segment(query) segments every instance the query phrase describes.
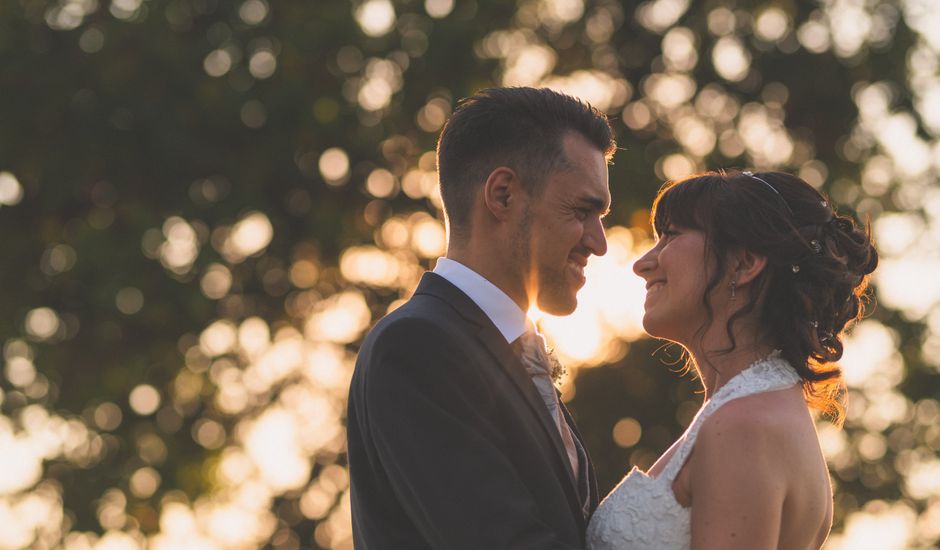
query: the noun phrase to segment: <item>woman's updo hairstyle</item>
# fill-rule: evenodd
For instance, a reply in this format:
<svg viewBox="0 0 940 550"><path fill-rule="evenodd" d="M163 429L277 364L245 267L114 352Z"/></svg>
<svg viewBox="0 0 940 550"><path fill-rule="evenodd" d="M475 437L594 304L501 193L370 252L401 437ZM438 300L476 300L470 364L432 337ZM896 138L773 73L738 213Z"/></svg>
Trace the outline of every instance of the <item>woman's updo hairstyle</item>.
<svg viewBox="0 0 940 550"><path fill-rule="evenodd" d="M654 201L651 217L654 229L659 236L670 225L702 231L705 235L706 251L717 259L717 272L710 276L703 299L710 323L713 316L707 297L726 275L728 253L743 248L767 258L767 266L755 280L743 307L728 320L726 331L732 342L728 352L737 347L731 331L734 323L755 309L763 295L761 310L757 312L761 336L778 348L803 379L804 393L809 404L831 415L840 423L844 415L844 385L841 371L835 364L843 355L842 334L849 323L860 318L868 295L868 281L878 262L878 255L872 244L870 228L857 225L852 218L836 213L826 198L799 177L780 172L719 172L699 174L665 184Z"/></svg>

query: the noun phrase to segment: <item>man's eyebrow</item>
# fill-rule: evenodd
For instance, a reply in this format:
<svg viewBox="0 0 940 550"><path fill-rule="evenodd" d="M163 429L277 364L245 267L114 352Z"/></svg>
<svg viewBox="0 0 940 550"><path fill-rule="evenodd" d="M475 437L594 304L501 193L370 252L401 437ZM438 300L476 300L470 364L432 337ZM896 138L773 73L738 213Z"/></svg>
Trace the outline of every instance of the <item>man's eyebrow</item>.
<svg viewBox="0 0 940 550"><path fill-rule="evenodd" d="M578 201L595 211L601 212L601 217L606 217L610 212L610 207L606 205L606 201L602 198L590 196L580 196Z"/></svg>

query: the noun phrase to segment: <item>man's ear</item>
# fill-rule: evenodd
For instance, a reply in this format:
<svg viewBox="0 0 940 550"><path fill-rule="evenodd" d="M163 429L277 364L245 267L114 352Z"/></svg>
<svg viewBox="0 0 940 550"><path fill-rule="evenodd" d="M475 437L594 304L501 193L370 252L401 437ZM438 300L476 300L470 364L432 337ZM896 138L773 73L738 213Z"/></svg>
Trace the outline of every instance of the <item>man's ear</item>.
<svg viewBox="0 0 940 550"><path fill-rule="evenodd" d="M749 284L752 281L766 268L767 262L767 257L744 249L741 249L736 253L733 261L732 270L735 275L734 280L739 287Z"/></svg>
<svg viewBox="0 0 940 550"><path fill-rule="evenodd" d="M522 192L521 183L515 171L509 167L501 166L492 171L483 185L482 196L485 207L497 220L504 221L508 220L513 206L520 198Z"/></svg>

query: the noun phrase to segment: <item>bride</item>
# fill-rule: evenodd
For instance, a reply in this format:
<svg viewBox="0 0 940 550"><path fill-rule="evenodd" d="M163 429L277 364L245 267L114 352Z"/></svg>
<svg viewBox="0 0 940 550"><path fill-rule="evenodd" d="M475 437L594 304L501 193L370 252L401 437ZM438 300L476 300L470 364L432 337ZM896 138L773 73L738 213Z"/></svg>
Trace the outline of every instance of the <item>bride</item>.
<svg viewBox="0 0 940 550"><path fill-rule="evenodd" d="M587 547L593 550L676 549L817 549L825 542L832 522L832 488L808 406L842 419L844 390L840 371L833 363L842 356L841 333L848 323L861 316L861 300L878 259L868 234L848 217L837 215L822 195L800 178L777 172L710 172L665 184L654 202L652 220L658 239L654 247L634 264L634 271L646 281L644 327L650 335L680 344L704 385L705 402L688 429L646 473L634 468L598 507L587 530Z"/></svg>

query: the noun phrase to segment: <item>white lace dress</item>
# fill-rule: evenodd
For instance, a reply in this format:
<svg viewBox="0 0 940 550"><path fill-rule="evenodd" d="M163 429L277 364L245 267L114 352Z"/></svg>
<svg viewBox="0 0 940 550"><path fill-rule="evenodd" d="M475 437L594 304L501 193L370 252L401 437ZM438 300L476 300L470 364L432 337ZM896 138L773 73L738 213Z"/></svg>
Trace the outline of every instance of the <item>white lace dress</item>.
<svg viewBox="0 0 940 550"><path fill-rule="evenodd" d="M619 484L599 505L590 522L587 532L587 549L594 550L673 550L689 549L691 545L690 510L678 504L672 489L673 481L693 449L701 425L716 410L729 401L745 396L788 388L800 382L800 378L790 364L780 357L779 352L775 352L767 358L756 362L734 377L718 390L700 410L683 436L680 446L672 456L659 476L652 477L634 467Z"/></svg>

